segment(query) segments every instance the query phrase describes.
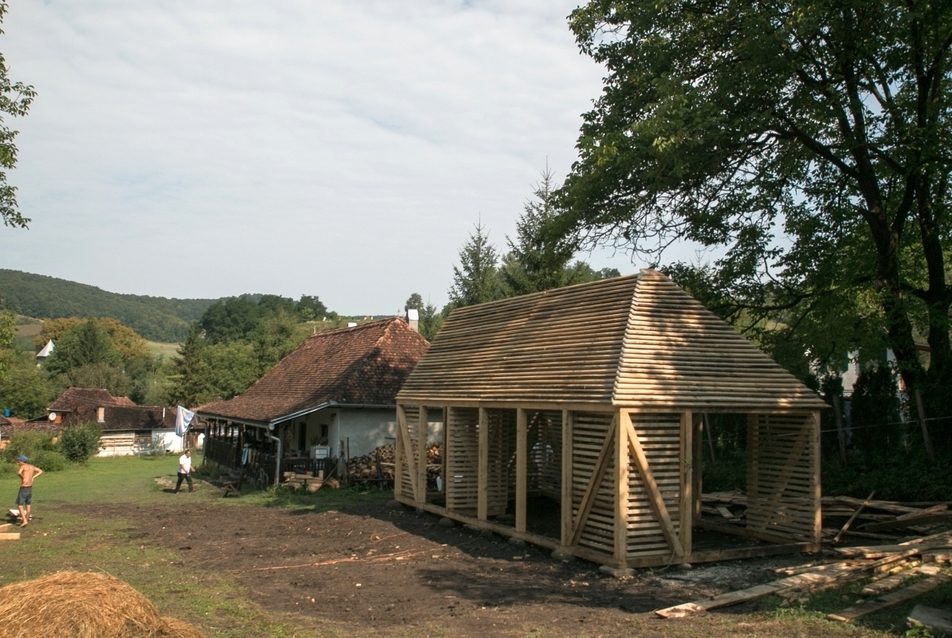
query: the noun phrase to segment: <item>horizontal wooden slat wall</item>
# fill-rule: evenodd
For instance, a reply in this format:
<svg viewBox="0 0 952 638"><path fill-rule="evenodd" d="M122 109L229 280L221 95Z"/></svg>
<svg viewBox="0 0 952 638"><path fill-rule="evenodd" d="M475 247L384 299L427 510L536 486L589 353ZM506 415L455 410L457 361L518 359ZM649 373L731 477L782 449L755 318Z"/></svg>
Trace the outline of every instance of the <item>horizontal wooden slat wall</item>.
<svg viewBox="0 0 952 638"><path fill-rule="evenodd" d="M647 458L649 466L676 532L680 534L680 437L681 417L680 413L664 414L630 413L632 424ZM661 523L654 514L646 488L632 459L629 469L627 544L628 557L671 554L672 550L663 533Z"/></svg>
<svg viewBox="0 0 952 638"><path fill-rule="evenodd" d="M573 519L577 518L583 497L590 482L606 438L613 434L613 414L585 413L575 412L573 418L572 475L573 479L572 490L573 500L572 507ZM615 499L614 460L612 456L601 476L590 512L585 521L580 521L583 526L578 541L578 545L612 556L614 549L614 507Z"/></svg>
<svg viewBox="0 0 952 638"><path fill-rule="evenodd" d="M530 444L530 455L538 468L538 480L537 489L543 494L559 501L561 497L561 468L562 446L562 411L540 411L532 414L531 418L537 429L537 440Z"/></svg>
<svg viewBox="0 0 952 638"><path fill-rule="evenodd" d="M505 514L510 493L515 494L516 409L492 409L487 411L489 431L489 443L487 489L487 516L496 516Z"/></svg>
<svg viewBox="0 0 952 638"><path fill-rule="evenodd" d="M420 446L419 441L419 407L403 405L403 409L406 419L406 425L410 438L409 446L403 445L403 460L400 472L400 478L403 495L416 497L411 476L411 458L413 468L418 468L418 464Z"/></svg>
<svg viewBox="0 0 952 638"><path fill-rule="evenodd" d="M447 411L446 434L447 449L445 450L447 471L445 483L447 509L475 514L478 503L478 427L479 413L478 409L449 407Z"/></svg>
<svg viewBox="0 0 952 638"><path fill-rule="evenodd" d="M790 414L750 415L748 419L748 478L746 523L747 529L802 541L813 540L815 532L815 515L818 505L816 501L819 461L814 440L817 434L812 414Z"/></svg>

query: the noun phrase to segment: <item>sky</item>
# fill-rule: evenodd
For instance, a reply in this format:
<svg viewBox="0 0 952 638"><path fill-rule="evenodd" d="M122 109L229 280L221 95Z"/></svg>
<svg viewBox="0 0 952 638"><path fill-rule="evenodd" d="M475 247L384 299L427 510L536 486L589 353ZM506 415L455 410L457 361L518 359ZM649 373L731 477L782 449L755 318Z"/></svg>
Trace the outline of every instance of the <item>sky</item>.
<svg viewBox="0 0 952 638"><path fill-rule="evenodd" d="M459 250L480 221L500 251L547 164L560 182L575 159L581 117L601 91L602 68L579 52L565 19L577 2L558 0L269 1L89 0L78 2L11 0L0 41L11 79L33 85L38 94L27 117L6 120L17 131L18 167L9 173L23 215L32 219L27 231L0 226L0 267L64 278L115 292L182 298L213 298L249 293L319 296L328 308L342 314L395 314L414 291L439 308L446 303ZM637 271L629 256L606 250L578 255L596 268L615 267L624 274Z"/></svg>

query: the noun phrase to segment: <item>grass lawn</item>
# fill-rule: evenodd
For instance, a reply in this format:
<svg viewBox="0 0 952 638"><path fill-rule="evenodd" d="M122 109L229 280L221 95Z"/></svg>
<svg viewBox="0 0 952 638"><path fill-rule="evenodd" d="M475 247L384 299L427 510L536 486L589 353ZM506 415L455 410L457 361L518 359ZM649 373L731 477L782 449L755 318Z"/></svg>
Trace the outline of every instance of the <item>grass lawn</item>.
<svg viewBox="0 0 952 638"><path fill-rule="evenodd" d="M151 353L154 355L159 354L165 359L169 359L177 355L177 352L181 344L177 343L169 343L148 341L147 344Z"/></svg>
<svg viewBox="0 0 952 638"><path fill-rule="evenodd" d="M8 541L0 545L0 586L62 570L90 571L110 574L130 584L152 601L163 615L174 616L193 623L209 635L217 637L262 636L292 637L316 635L313 627L301 626L301 620L263 610L224 575L190 569L175 553L164 548L138 543L130 537L130 521L118 519L88 518L60 511L56 504L111 503L134 503L144 505L167 502L170 497L155 482L153 478L164 475L174 480L177 456L155 458L126 457L90 460L86 467L45 473L35 481L34 524L25 528L21 541ZM220 506L266 504L271 497L266 493L251 494L238 499L217 499L212 491L201 490L188 496L197 505ZM0 501L6 500L3 510L12 508L19 483L16 475L0 474Z"/></svg>
<svg viewBox="0 0 952 638"><path fill-rule="evenodd" d="M87 466L43 474L35 483L34 524L25 529L21 540L0 543L0 586L62 570L105 572L127 582L148 597L163 614L190 621L212 637L266 636L287 637L338 635L335 631L304 616L285 614L262 608L229 574L195 568L174 551L134 537L133 521L123 518L86 517L76 505L91 504L101 507L120 502L145 507L169 502L174 497L161 489L154 479L161 476L174 480L177 458L173 455L155 458L126 457L90 460ZM823 619L826 613L842 609L861 599L861 583L808 596L789 604L776 597L759 602L764 615L751 616L751 635L759 634L759 623L781 622L784 628L776 636L830 634L855 635L849 626L829 624ZM221 499L216 490L200 489L186 498L198 508L268 506L314 510L335 510L356 499L381 499L383 495L349 489L323 490L315 494L249 493L238 499ZM947 584L915 601L874 614L856 622L857 626L894 635L906 634L905 617L913 603L952 609L952 585ZM0 473L0 502L6 501L2 509L12 508L19 481L8 470ZM683 630L691 627L687 620L676 625Z"/></svg>

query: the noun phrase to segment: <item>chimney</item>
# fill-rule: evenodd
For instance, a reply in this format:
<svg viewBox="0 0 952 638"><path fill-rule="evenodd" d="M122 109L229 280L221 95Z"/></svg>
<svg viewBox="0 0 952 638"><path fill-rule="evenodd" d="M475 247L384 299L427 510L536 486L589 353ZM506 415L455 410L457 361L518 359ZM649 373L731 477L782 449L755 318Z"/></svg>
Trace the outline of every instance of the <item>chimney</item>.
<svg viewBox="0 0 952 638"><path fill-rule="evenodd" d="M406 319L410 326L414 331L419 332L419 310L411 308L406 310Z"/></svg>

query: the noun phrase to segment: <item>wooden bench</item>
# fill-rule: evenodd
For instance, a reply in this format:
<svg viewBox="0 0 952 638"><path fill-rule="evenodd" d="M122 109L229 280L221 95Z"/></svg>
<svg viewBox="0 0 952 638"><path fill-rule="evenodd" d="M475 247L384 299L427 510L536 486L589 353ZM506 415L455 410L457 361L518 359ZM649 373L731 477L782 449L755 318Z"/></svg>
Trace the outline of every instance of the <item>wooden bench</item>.
<svg viewBox="0 0 952 638"><path fill-rule="evenodd" d="M244 467L239 472L230 471L228 475L222 477L222 484L223 492L222 496L226 497L231 494L234 494L239 497L241 493L241 486L244 479Z"/></svg>

